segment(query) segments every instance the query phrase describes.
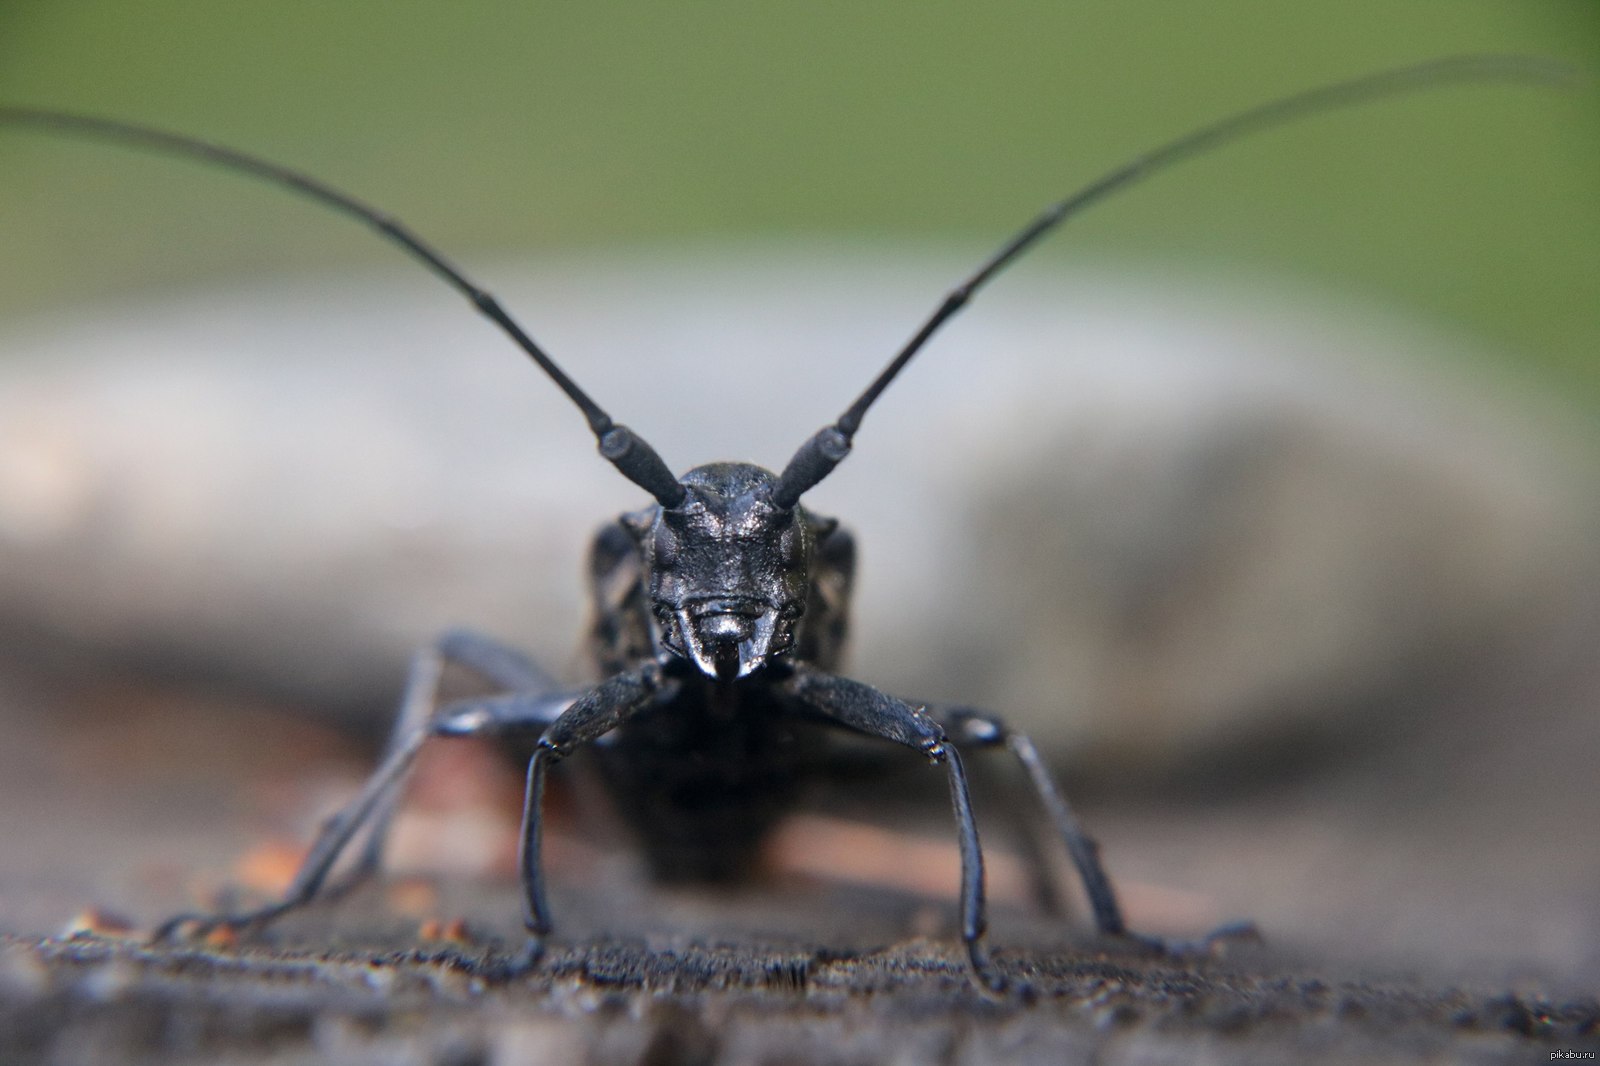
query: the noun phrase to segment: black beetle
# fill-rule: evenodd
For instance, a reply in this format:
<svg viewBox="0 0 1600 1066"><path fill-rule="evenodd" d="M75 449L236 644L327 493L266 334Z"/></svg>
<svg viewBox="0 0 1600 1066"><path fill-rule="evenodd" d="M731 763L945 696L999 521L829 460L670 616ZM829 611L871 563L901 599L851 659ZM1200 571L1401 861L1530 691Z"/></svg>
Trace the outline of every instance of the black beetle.
<svg viewBox="0 0 1600 1066"><path fill-rule="evenodd" d="M603 681L587 688L563 689L520 652L476 633L453 631L416 655L387 756L357 797L326 823L284 899L251 912L176 916L159 931L262 924L317 897L350 842L366 832L351 878L373 872L409 766L424 742L433 736L536 735L528 766L520 860L529 943L513 965L531 965L552 927L540 860L541 808L547 767L591 744L613 798L639 836L655 872L670 879L725 880L736 876L826 751L827 734L839 727L906 745L945 768L961 845L961 932L974 974L989 987L1003 982L984 950L984 865L960 750L1005 746L1023 767L1083 880L1098 932L1170 950L1179 947L1131 933L1097 853L1031 742L991 714L970 708L916 705L834 673L846 635L854 561L853 540L837 522L803 508L799 501L847 455L866 411L921 347L982 285L1063 220L1113 192L1181 160L1249 133L1324 111L1447 83L1487 80L1547 82L1566 76L1556 65L1520 57L1462 56L1391 70L1285 97L1193 131L1121 166L1045 210L954 290L839 419L808 439L779 474L745 463L710 463L677 478L649 444L610 418L490 296L401 223L315 179L232 149L136 125L39 109L0 107L0 123L106 138L191 157L266 179L363 221L421 261L509 335L581 410L605 458L657 502L604 527L594 542L590 568L595 614L590 643ZM482 675L505 694L437 705L437 684L447 660ZM1250 930L1227 926L1198 943Z"/></svg>

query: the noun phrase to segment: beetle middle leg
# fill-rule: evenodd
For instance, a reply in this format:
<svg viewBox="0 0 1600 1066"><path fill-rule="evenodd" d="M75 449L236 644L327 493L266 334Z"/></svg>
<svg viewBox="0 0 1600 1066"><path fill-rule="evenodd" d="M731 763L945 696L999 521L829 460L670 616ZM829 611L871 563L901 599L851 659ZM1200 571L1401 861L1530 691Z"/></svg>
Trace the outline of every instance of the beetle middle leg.
<svg viewBox="0 0 1600 1066"><path fill-rule="evenodd" d="M437 700L440 675L446 662L467 668L500 689L513 694L546 694L558 691L557 682L526 654L496 639L472 630L458 628L449 630L414 656L398 715L385 751L384 760L404 747L413 733L424 727L439 713ZM403 775L396 778L369 816L365 844L344 883L353 885L374 873L380 867L390 825L398 808L404 785ZM550 724L559 708L553 714L545 707L545 713L523 723L530 731ZM446 735L470 735L457 731Z"/></svg>
<svg viewBox="0 0 1600 1066"><path fill-rule="evenodd" d="M1026 735L1012 730L999 718L991 713L964 706L929 706L928 713L940 721L958 743L974 748L1006 747L1020 763L1035 793L1074 864L1089 902L1097 932L1103 935L1119 936L1127 933L1126 923L1112 883L1100 860L1098 844L1084 828L1031 740Z"/></svg>
<svg viewBox="0 0 1600 1066"><path fill-rule="evenodd" d="M183 913L160 924L154 938L167 940L182 926L204 931L221 927L259 926L328 893L327 879L353 839L365 829L367 836L362 852L338 888L346 888L370 875L380 865L383 845L408 773L425 741L435 736L454 737L540 731L553 722L574 698L575 693L559 691L548 675L522 653L494 639L467 630L452 630L414 655L395 726L379 766L355 798L324 822L283 899L255 909L236 913ZM462 665L499 687L513 690L507 694L438 705L439 682L447 662Z"/></svg>

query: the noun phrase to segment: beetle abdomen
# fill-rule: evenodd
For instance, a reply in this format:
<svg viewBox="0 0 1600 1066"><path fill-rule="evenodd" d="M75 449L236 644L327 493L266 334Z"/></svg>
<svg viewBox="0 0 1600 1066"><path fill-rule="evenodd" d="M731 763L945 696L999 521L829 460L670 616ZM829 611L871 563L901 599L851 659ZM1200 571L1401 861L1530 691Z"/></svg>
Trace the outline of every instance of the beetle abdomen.
<svg viewBox="0 0 1600 1066"><path fill-rule="evenodd" d="M730 882L746 879L756 870L759 847L773 825L792 806L820 741L816 726L791 716L763 685L740 685L728 710L713 709L707 686L690 683L675 698L622 728L593 752L601 764L601 778L624 821L637 838L655 878L669 882Z"/></svg>

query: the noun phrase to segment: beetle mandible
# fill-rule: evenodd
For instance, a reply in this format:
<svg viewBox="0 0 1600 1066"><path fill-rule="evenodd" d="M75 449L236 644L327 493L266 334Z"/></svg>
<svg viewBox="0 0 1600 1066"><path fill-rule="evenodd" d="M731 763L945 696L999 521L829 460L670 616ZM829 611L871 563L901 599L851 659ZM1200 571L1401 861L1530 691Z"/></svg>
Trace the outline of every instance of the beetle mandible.
<svg viewBox="0 0 1600 1066"><path fill-rule="evenodd" d="M99 118L31 108L0 107L0 123L103 138L200 160L265 179L355 218L403 248L505 332L582 412L604 458L656 502L603 527L589 557L595 617L589 638L603 681L565 690L521 652L474 632L452 631L415 655L387 753L358 795L324 825L283 899L248 912L175 916L157 931L164 938L183 928L261 925L320 896L343 853L364 833L349 879L373 873L408 770L424 742L433 737L530 735L538 738L528 764L519 858L528 945L514 956L513 970L534 964L553 925L541 863L542 802L548 767L592 744L613 799L639 836L655 873L673 879L721 880L737 876L824 752L827 731L842 728L907 746L944 769L952 799L961 861L961 935L973 974L988 987L1004 984L985 948L984 863L961 750L1006 748L1024 770L1083 882L1097 932L1171 950L1180 946L1131 933L1097 851L1031 741L992 714L971 708L914 704L834 673L846 635L855 546L844 527L801 506L801 499L847 456L866 412L929 338L992 277L1066 219L1114 192L1181 161L1248 134L1322 112L1444 84L1486 80L1546 82L1564 78L1565 70L1542 60L1505 56L1457 56L1386 71L1281 98L1194 130L1120 166L1043 211L954 289L840 417L805 441L778 474L747 463L711 462L676 478L656 451L592 400L498 303L407 227L325 183L242 152L152 128ZM437 685L446 662L464 666L500 689L502 694L438 704ZM1198 944L1248 931L1239 924L1217 930Z"/></svg>

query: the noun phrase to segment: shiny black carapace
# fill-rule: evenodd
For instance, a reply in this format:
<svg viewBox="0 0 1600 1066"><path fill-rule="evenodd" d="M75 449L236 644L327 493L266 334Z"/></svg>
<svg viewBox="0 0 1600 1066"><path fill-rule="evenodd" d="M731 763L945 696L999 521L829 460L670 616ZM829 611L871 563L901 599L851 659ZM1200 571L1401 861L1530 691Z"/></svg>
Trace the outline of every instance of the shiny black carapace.
<svg viewBox="0 0 1600 1066"><path fill-rule="evenodd" d="M835 673L845 636L855 556L851 537L837 522L801 507L800 499L846 457L865 413L918 350L989 279L1066 218L1130 183L1240 136L1320 112L1443 84L1486 80L1549 82L1567 74L1553 64L1519 57L1463 56L1392 70L1282 98L1193 131L1115 169L1038 215L944 301L840 418L808 439L779 474L745 463L710 463L677 478L650 445L611 419L499 305L415 234L390 217L314 179L237 151L139 125L36 109L0 108L0 123L105 138L200 159L275 182L374 227L459 291L518 344L583 413L604 457L656 502L603 527L590 554L594 617L590 643L600 682L577 690L563 689L521 653L480 634L453 631L416 654L387 756L357 797L324 826L284 900L250 912L176 916L161 931L261 924L317 898L346 847L365 833L353 876L374 870L408 769L430 737L519 735L536 739L528 766L520 859L529 942L512 967L533 964L552 925L539 855L546 769L580 748L592 745L607 786L660 876L676 879L727 880L747 869L752 853L826 754L827 733L841 728L907 746L945 769L952 799L962 864L961 934L975 975L992 988L1004 980L984 951L984 866L960 751L1003 746L1018 759L1081 876L1100 935L1132 938L1100 858L1031 742L985 711L911 703ZM503 694L439 705L437 684L447 661L481 674ZM1199 943L1248 928L1235 925Z"/></svg>

